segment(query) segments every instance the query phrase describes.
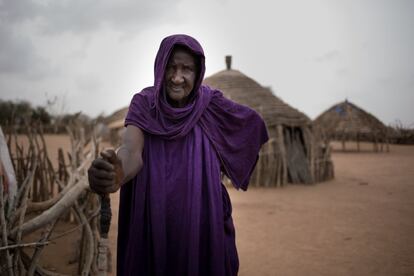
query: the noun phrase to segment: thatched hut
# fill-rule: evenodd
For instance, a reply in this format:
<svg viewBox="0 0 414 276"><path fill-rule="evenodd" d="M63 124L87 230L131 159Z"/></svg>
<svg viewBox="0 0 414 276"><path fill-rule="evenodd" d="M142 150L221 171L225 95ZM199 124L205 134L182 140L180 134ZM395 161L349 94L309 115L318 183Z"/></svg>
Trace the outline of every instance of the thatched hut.
<svg viewBox="0 0 414 276"><path fill-rule="evenodd" d="M120 142L121 137L124 131L125 131L124 126L125 117L126 117L128 111L128 107L124 107L116 111L109 116L105 118L105 123L110 131L110 135L109 139L111 143L115 146L117 146Z"/></svg>
<svg viewBox="0 0 414 276"><path fill-rule="evenodd" d="M341 141L343 150L346 150L345 143L347 141L356 141L358 151L360 150L359 141L365 141L372 142L374 151L383 151L384 147L383 146L385 143L387 151L389 150L388 141L388 131L386 126L378 119L373 115L365 111L347 100L334 105L330 108L318 116L314 121L315 127L316 127L322 130L328 140L337 140Z"/></svg>
<svg viewBox="0 0 414 276"><path fill-rule="evenodd" d="M231 56L226 56L227 69L219 72L205 79L204 84L221 91L225 96L234 101L253 108L263 117L267 127L270 139L263 147L250 185L259 186L279 186L288 183L310 183L322 181L333 177L333 166L330 157L330 153L327 147L321 149L312 132L312 122L306 115L287 104L273 94L270 89L264 87L239 71L231 68Z"/></svg>

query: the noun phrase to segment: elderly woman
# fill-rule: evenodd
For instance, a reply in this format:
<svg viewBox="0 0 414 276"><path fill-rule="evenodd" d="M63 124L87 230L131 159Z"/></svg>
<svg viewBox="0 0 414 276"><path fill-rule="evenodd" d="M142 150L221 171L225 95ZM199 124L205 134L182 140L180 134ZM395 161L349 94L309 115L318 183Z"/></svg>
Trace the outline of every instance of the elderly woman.
<svg viewBox="0 0 414 276"><path fill-rule="evenodd" d="M237 275L239 263L235 242L235 232L232 220L230 197L221 182L221 173L227 174L236 188L246 190L262 144L268 139L264 122L255 111L224 98L221 92L202 85L205 69L205 59L202 47L194 38L184 35L174 35L165 38L162 42L156 57L154 86L148 87L133 96L125 122L126 130L121 147L116 152L109 150L101 153L102 157L95 160L89 170L89 178L91 189L98 193L116 192L121 186L118 232L118 254L117 271L119 275Z"/></svg>

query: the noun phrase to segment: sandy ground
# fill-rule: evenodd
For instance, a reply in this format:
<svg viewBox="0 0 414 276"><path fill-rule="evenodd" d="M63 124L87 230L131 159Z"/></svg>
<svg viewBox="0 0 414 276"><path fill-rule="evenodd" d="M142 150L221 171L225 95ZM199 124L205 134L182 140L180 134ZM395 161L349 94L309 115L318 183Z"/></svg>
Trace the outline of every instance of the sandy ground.
<svg viewBox="0 0 414 276"><path fill-rule="evenodd" d="M240 275L399 275L414 275L414 147L406 147L393 146L391 153L334 153L333 157L336 171L336 180L309 186L288 186L278 190L252 189L245 193L231 191L234 210L234 217L238 233L237 239L240 258Z"/></svg>
<svg viewBox="0 0 414 276"><path fill-rule="evenodd" d="M391 153L374 153L371 146L363 145L364 152L333 153L336 178L331 181L308 186L298 185L289 185L282 188L272 189L251 188L246 193L230 188L229 191L233 205L233 216L236 227L237 243L240 261L240 275L296 275L414 275L414 146L391 146ZM48 267L64 273L76 274L76 264L68 265L69 258L73 255L79 233L75 233L56 240L44 253L42 262ZM118 194L112 194L113 220L110 233L114 269L116 252L116 230ZM66 231L65 226L57 229L56 234Z"/></svg>

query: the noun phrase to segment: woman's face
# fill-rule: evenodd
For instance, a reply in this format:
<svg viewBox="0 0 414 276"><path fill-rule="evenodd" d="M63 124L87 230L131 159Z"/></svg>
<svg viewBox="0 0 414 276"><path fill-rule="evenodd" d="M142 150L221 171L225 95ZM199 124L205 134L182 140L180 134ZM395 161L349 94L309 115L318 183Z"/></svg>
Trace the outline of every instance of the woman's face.
<svg viewBox="0 0 414 276"><path fill-rule="evenodd" d="M184 49L178 48L174 49L168 61L164 78L164 82L167 94L167 98L170 104L175 107L183 107L187 104L189 96L194 87L197 75L197 66L196 61L193 55Z"/></svg>

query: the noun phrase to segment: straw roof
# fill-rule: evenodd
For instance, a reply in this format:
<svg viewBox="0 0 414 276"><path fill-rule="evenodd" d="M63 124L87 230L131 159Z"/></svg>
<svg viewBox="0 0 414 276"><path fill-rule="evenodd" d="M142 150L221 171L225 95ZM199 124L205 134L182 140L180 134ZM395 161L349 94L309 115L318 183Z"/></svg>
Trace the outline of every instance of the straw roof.
<svg viewBox="0 0 414 276"><path fill-rule="evenodd" d="M120 128L124 126L124 121L128 111L128 107L124 107L116 111L110 115L111 116L106 117L105 121L109 129L115 129Z"/></svg>
<svg viewBox="0 0 414 276"><path fill-rule="evenodd" d="M281 124L293 126L305 125L310 124L310 120L306 115L290 106L274 95L269 88L265 88L252 79L237 70L230 69L226 69L215 74L205 79L203 83L204 84L223 92L226 97L238 103L249 106L259 112L264 119L268 127Z"/></svg>
<svg viewBox="0 0 414 276"><path fill-rule="evenodd" d="M374 116L349 101L345 100L346 101L336 104L320 115L314 121L315 125L323 129L327 135L333 138L347 137L350 138L360 136L372 139L381 135L385 135L387 132L386 126Z"/></svg>

